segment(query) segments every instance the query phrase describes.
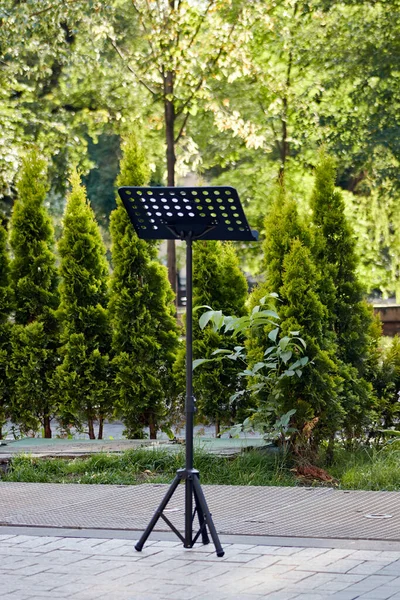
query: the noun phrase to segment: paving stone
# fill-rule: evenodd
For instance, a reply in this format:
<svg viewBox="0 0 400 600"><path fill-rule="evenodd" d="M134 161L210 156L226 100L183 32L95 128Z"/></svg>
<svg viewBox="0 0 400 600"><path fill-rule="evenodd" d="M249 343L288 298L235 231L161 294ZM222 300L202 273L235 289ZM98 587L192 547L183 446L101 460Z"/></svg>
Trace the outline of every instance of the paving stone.
<svg viewBox="0 0 400 600"><path fill-rule="evenodd" d="M371 592L368 592L359 596L359 599L366 600L387 600L393 597L396 593L395 591L389 589L389 590L381 588L382 589L376 589Z"/></svg>
<svg viewBox="0 0 400 600"><path fill-rule="evenodd" d="M284 591L280 591L276 592L273 592L264 597L268 600L292 600L297 595L296 592Z"/></svg>
<svg viewBox="0 0 400 600"><path fill-rule="evenodd" d="M379 574L386 575L394 575L398 576L400 572L400 560L397 560L385 566L379 571Z"/></svg>
<svg viewBox="0 0 400 600"><path fill-rule="evenodd" d="M304 565L297 566L297 570L311 570L316 569L321 572L344 573L350 572L354 569L360 565L360 561L343 558L344 559L339 559L327 565L319 565L316 560L316 564L310 562Z"/></svg>
<svg viewBox="0 0 400 600"><path fill-rule="evenodd" d="M379 561L366 561L356 566L348 572L348 573L369 575L373 574L382 573L382 563Z"/></svg>
<svg viewBox="0 0 400 600"><path fill-rule="evenodd" d="M360 551L338 549L262 546L232 544L226 548L226 554L223 560L217 558L211 547L198 546L192 550L185 550L179 542L166 543L154 541L139 554L132 547L134 542L122 539L100 539L23 536L17 544L14 536L0 541L0 600L51 600L67 598L74 600L219 600L314 600L324 599L349 600L400 600L400 561L396 552Z"/></svg>
<svg viewBox="0 0 400 600"><path fill-rule="evenodd" d="M338 592L333 594L329 596L329 600L354 600L360 596L360 592L352 592L345 590L344 591Z"/></svg>

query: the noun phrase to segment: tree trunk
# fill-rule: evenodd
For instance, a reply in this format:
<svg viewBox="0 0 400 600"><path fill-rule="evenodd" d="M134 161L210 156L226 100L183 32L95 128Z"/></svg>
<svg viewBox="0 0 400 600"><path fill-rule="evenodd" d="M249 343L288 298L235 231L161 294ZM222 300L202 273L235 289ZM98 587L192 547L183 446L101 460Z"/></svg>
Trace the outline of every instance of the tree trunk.
<svg viewBox="0 0 400 600"><path fill-rule="evenodd" d="M95 433L94 430L94 421L92 417L90 417L92 416L88 417L88 427L89 439L94 440L92 439L96 439Z"/></svg>
<svg viewBox="0 0 400 600"><path fill-rule="evenodd" d="M284 95L282 99L283 105L283 110L281 119L282 131L282 137L280 147L280 156L281 162L279 176L280 183L284 185L284 173L287 159L290 153L290 148L288 140L288 127L287 129L289 102L288 101L289 91L291 87L291 75L293 60L293 53L291 48L289 51ZM296 2L294 6L293 15L293 19L295 19L298 8L298 3Z"/></svg>
<svg viewBox="0 0 400 600"><path fill-rule="evenodd" d="M173 72L169 71L164 75L164 98L165 120L166 150L167 174L167 185L172 187L175 186L175 161L176 163L174 134L175 128L175 110L173 98L174 88L174 76ZM167 240L167 257L168 277L172 288L175 293L177 292L177 282L176 259L175 240Z"/></svg>
<svg viewBox="0 0 400 600"><path fill-rule="evenodd" d="M218 418L215 423L215 434L216 438L218 438L220 434L220 421Z"/></svg>
<svg viewBox="0 0 400 600"><path fill-rule="evenodd" d="M3 438L3 433L1 425L0 427L0 440L4 439Z"/></svg>
<svg viewBox="0 0 400 600"><path fill-rule="evenodd" d="M45 417L44 415L44 437L47 438L52 438L52 432L50 422L50 418L47 414Z"/></svg>
<svg viewBox="0 0 400 600"><path fill-rule="evenodd" d="M101 415L99 418L99 426L98 435L98 439L102 440L103 438L104 420L104 419Z"/></svg>
<svg viewBox="0 0 400 600"><path fill-rule="evenodd" d="M155 423L154 416L153 414L150 414L149 421L150 439L157 439L157 428Z"/></svg>

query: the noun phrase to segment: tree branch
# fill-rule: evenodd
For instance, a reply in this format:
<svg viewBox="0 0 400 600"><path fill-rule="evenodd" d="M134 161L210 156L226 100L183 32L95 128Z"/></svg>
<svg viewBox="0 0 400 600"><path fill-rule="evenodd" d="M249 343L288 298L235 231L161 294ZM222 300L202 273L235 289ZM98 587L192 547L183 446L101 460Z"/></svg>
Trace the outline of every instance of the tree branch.
<svg viewBox="0 0 400 600"><path fill-rule="evenodd" d="M221 44L220 48L214 57L210 62L206 72L209 72L213 68L214 68L218 61L226 45L226 43L230 38L237 24L234 24L231 29L229 33L228 37L225 43ZM201 87L205 79L205 75L202 75L199 81L194 90L187 100L183 104L176 112L176 115L179 116L190 103Z"/></svg>
<svg viewBox="0 0 400 600"><path fill-rule="evenodd" d="M53 4L45 8L35 12L28 15L28 19L33 17L38 16L55 8L59 5L57 4ZM65 5L66 4L72 4L82 1L80 0L64 0Z"/></svg>
<svg viewBox="0 0 400 600"><path fill-rule="evenodd" d="M174 144L177 144L180 139L181 138L186 125L190 114L191 113L187 112L183 121L182 125L178 134L174 140Z"/></svg>
<svg viewBox="0 0 400 600"><path fill-rule="evenodd" d="M109 37L108 38L112 46L117 53L120 57L131 74L135 75L134 76L140 84L144 86L153 96L157 96L157 92L150 87L135 71L127 62L126 59L121 51L115 42Z"/></svg>
<svg viewBox="0 0 400 600"><path fill-rule="evenodd" d="M176 116L178 116L182 114L185 109L190 103L193 99L201 87L204 81L204 76L202 76L199 81L194 90L190 95L188 99L184 102L180 108L176 110Z"/></svg>
<svg viewBox="0 0 400 600"><path fill-rule="evenodd" d="M134 9L138 15L140 22L144 31L147 36L148 42L151 49L154 55L154 48L152 43L151 36L145 23L143 14L138 8L135 3L135 0L132 0L132 5ZM151 10L149 5L147 1L148 10L149 14ZM150 19L151 26L153 27L153 25ZM149 17L150 18L150 14Z"/></svg>
<svg viewBox="0 0 400 600"><path fill-rule="evenodd" d="M197 37L200 31L206 17L209 11L213 4L215 4L215 0L210 0L210 1L205 11L202 15L198 25L188 45L187 49L190 49Z"/></svg>

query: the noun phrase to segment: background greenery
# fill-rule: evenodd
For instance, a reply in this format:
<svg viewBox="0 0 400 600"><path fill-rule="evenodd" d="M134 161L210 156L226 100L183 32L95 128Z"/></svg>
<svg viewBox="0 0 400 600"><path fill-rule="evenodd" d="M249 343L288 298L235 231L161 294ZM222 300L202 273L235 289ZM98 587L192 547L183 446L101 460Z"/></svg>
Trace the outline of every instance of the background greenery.
<svg viewBox="0 0 400 600"><path fill-rule="evenodd" d="M301 209L304 192L310 191L310 176L316 161L316 148L322 143L338 161L338 183L345 192L346 210L354 225L360 262L358 269L369 292L377 295L398 293L400 245L397 223L399 216L399 122L396 108L400 89L397 64L400 17L399 0L378 1L279 0L275 3L216 0L196 4L192 2L127 0L57 2L4 0L0 14L0 126L0 195L8 212L16 196L16 177L25 149L33 144L50 158L51 193L47 199L52 214L61 217L70 166L78 166L88 187L88 194L100 223L106 225L116 200L112 189L117 175L121 136L136 126L141 128L154 182L167 181L165 106L174 111L174 172L179 181L190 170L214 183L230 183L239 189L252 225L263 231L263 219L270 209L276 177L282 178ZM260 263L253 250L245 250L244 263L255 275Z"/></svg>
<svg viewBox="0 0 400 600"><path fill-rule="evenodd" d="M260 243L244 246L197 242L194 255L195 304L211 306L221 318L236 317L246 324L237 332L210 322L204 328L195 323L195 359L207 359L194 374L199 419L220 427L246 420L248 426L261 420L263 433L302 460L317 461L323 448L325 461L334 465L334 449L345 452L360 446L377 450L399 425L400 340L385 344L365 297L400 296L399 130L398 126L400 2L384 2L308 0L278 0L272 3L237 0L113 0L29 1L4 0L0 9L0 194L2 217L0 236L0 431L10 417L23 433L53 435L51 421L57 416L63 436L88 424L89 438L101 437L104 418L123 418L127 436L141 437L146 426L153 438L181 422L185 355L180 341L184 328L175 320L174 280L168 263L171 286L157 244L139 241L117 196L116 185L184 184L187 175L199 183L229 184L238 188L250 224L260 231ZM301 335L307 362L290 370L302 354L292 340ZM264 320L255 333L252 326L256 313ZM250 295L244 274L257 285ZM223 348L218 362L213 351ZM280 358L277 367L267 356Z"/></svg>

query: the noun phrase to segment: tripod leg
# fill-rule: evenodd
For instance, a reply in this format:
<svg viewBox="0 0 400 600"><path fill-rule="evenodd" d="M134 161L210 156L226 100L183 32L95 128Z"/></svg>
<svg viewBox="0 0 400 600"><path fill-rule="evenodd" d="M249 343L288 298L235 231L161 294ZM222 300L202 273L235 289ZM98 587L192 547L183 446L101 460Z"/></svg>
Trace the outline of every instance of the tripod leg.
<svg viewBox="0 0 400 600"><path fill-rule="evenodd" d="M165 496L155 513L141 537L135 546L136 551L141 551L147 539L155 526L161 515L179 484L181 480L181 476L177 475L176 476Z"/></svg>
<svg viewBox="0 0 400 600"><path fill-rule="evenodd" d="M184 548L192 548L193 530L193 523L192 519L193 505L193 480L194 476L186 477L185 484L185 539Z"/></svg>
<svg viewBox="0 0 400 600"><path fill-rule="evenodd" d="M193 484L194 490L196 494L206 522L208 526L216 551L217 556L220 557L224 556L224 552L220 543L219 538L207 505L206 500L200 485L199 479L196 476L193 480Z"/></svg>
<svg viewBox="0 0 400 600"><path fill-rule="evenodd" d="M203 544L206 545L210 543L210 542L207 531L205 518L201 504L200 504L196 489L195 486L193 490L197 512L200 528L202 528L201 532L202 540Z"/></svg>

